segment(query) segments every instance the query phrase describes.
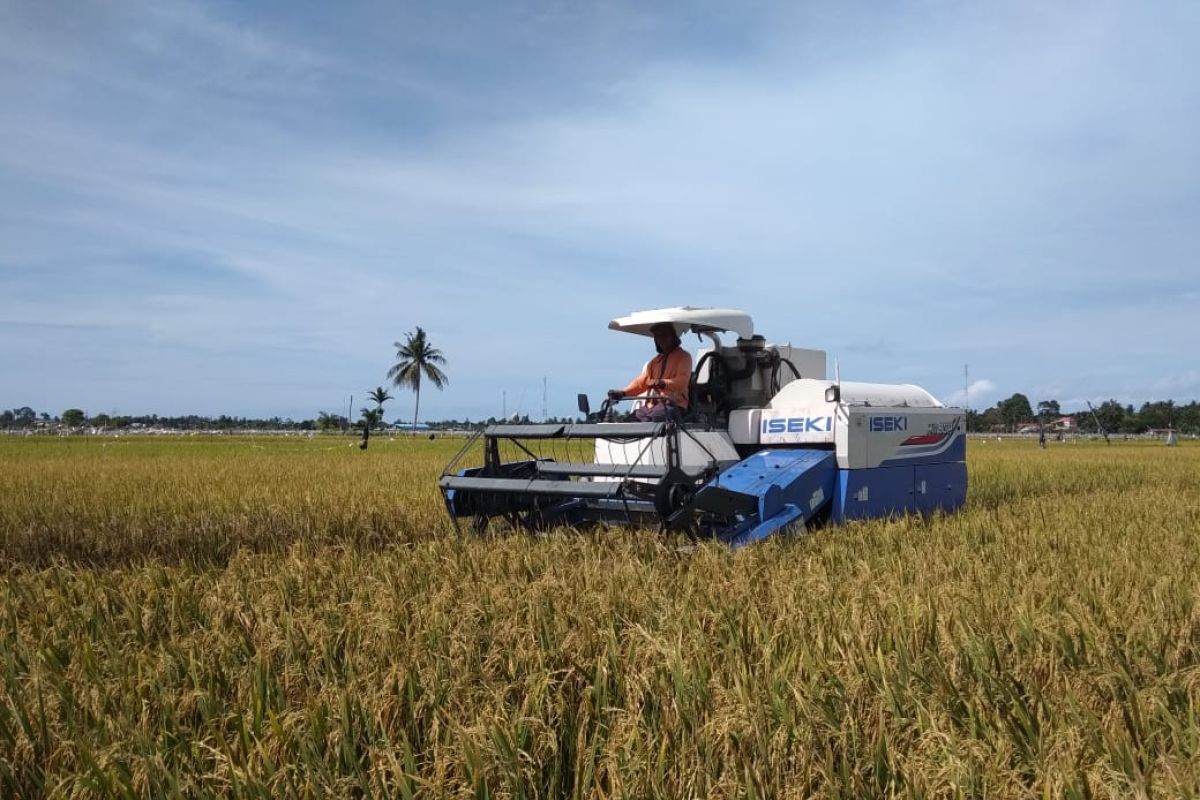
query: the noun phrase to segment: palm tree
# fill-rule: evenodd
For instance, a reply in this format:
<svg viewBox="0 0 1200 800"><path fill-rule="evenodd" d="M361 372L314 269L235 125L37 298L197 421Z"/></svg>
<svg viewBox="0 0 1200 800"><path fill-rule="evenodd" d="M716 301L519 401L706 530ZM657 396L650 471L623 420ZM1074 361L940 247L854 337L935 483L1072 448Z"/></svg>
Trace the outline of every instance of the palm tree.
<svg viewBox="0 0 1200 800"><path fill-rule="evenodd" d="M377 413L375 425L381 425L383 421L383 403L393 398L384 387L377 387L368 394L368 398L376 403L376 409Z"/></svg>
<svg viewBox="0 0 1200 800"><path fill-rule="evenodd" d="M320 411L316 423L319 430L323 431L336 430L342 427L342 422L345 418L326 411Z"/></svg>
<svg viewBox="0 0 1200 800"><path fill-rule="evenodd" d="M362 424L370 428L378 428L382 420L382 413L381 409L361 408Z"/></svg>
<svg viewBox="0 0 1200 800"><path fill-rule="evenodd" d="M419 409L419 400L422 374L440 391L448 382L448 377L435 365L447 363L441 351L431 346L427 339L425 331L419 325L413 333L405 333L405 343L395 342L397 362L387 373L387 377L393 380L394 385L410 388L415 392L415 403L413 425L413 434L415 435Z"/></svg>

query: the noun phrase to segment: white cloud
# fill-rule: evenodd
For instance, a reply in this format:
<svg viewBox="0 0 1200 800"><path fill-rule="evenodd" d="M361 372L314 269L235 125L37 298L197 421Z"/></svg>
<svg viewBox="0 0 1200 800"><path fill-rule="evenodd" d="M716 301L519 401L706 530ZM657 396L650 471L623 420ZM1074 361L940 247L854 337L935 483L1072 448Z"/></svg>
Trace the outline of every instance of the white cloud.
<svg viewBox="0 0 1200 800"><path fill-rule="evenodd" d="M991 379L983 378L971 382L965 392L962 388L948 396L945 401L947 405L956 406L967 406L976 410L989 407L996 395L997 386Z"/></svg>

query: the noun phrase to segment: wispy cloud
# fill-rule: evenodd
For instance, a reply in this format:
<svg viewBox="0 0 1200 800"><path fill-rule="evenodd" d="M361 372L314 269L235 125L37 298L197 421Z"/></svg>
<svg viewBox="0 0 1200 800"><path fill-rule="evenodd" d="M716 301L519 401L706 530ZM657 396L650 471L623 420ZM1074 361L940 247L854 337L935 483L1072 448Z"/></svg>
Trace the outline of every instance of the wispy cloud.
<svg viewBox="0 0 1200 800"><path fill-rule="evenodd" d="M1154 382L1152 385L1153 399L1169 399L1175 397L1191 397L1200 396L1200 370L1194 369L1188 369L1182 372L1167 376Z"/></svg>

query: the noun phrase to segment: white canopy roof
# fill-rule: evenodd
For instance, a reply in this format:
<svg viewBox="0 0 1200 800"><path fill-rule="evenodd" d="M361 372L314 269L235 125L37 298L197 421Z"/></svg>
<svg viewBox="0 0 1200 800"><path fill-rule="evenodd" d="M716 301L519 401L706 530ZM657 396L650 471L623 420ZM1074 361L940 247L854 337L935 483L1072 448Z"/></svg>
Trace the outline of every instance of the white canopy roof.
<svg viewBox="0 0 1200 800"><path fill-rule="evenodd" d="M735 309L713 308L695 308L687 306L634 312L630 315L612 320L608 325L610 329L651 336L650 328L656 324L665 323L672 324L679 335L690 331L698 333L729 331L744 339L750 338L754 331L752 318L745 312Z"/></svg>

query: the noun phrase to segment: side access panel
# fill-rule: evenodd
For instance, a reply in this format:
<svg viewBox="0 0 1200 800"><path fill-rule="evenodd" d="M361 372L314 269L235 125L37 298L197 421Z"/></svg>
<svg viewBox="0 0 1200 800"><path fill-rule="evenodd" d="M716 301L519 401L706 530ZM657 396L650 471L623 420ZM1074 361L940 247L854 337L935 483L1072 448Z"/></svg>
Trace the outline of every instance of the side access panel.
<svg viewBox="0 0 1200 800"><path fill-rule="evenodd" d="M818 511L828 500L834 488L833 481L836 471L834 455L828 451L812 450L768 449L754 454L724 471L696 494L697 508L718 513L732 513L740 511L752 511L758 514L760 521L765 521L790 504L801 509L806 520Z"/></svg>
<svg viewBox="0 0 1200 800"><path fill-rule="evenodd" d="M917 510L923 513L931 513L937 510L948 512L957 510L965 504L967 489L967 468L965 462L949 462L915 467L914 485Z"/></svg>
<svg viewBox="0 0 1200 800"><path fill-rule="evenodd" d="M902 515L916 510L914 491L914 468L908 466L839 470L832 513L832 520L838 523L849 520L884 518L895 515Z"/></svg>

